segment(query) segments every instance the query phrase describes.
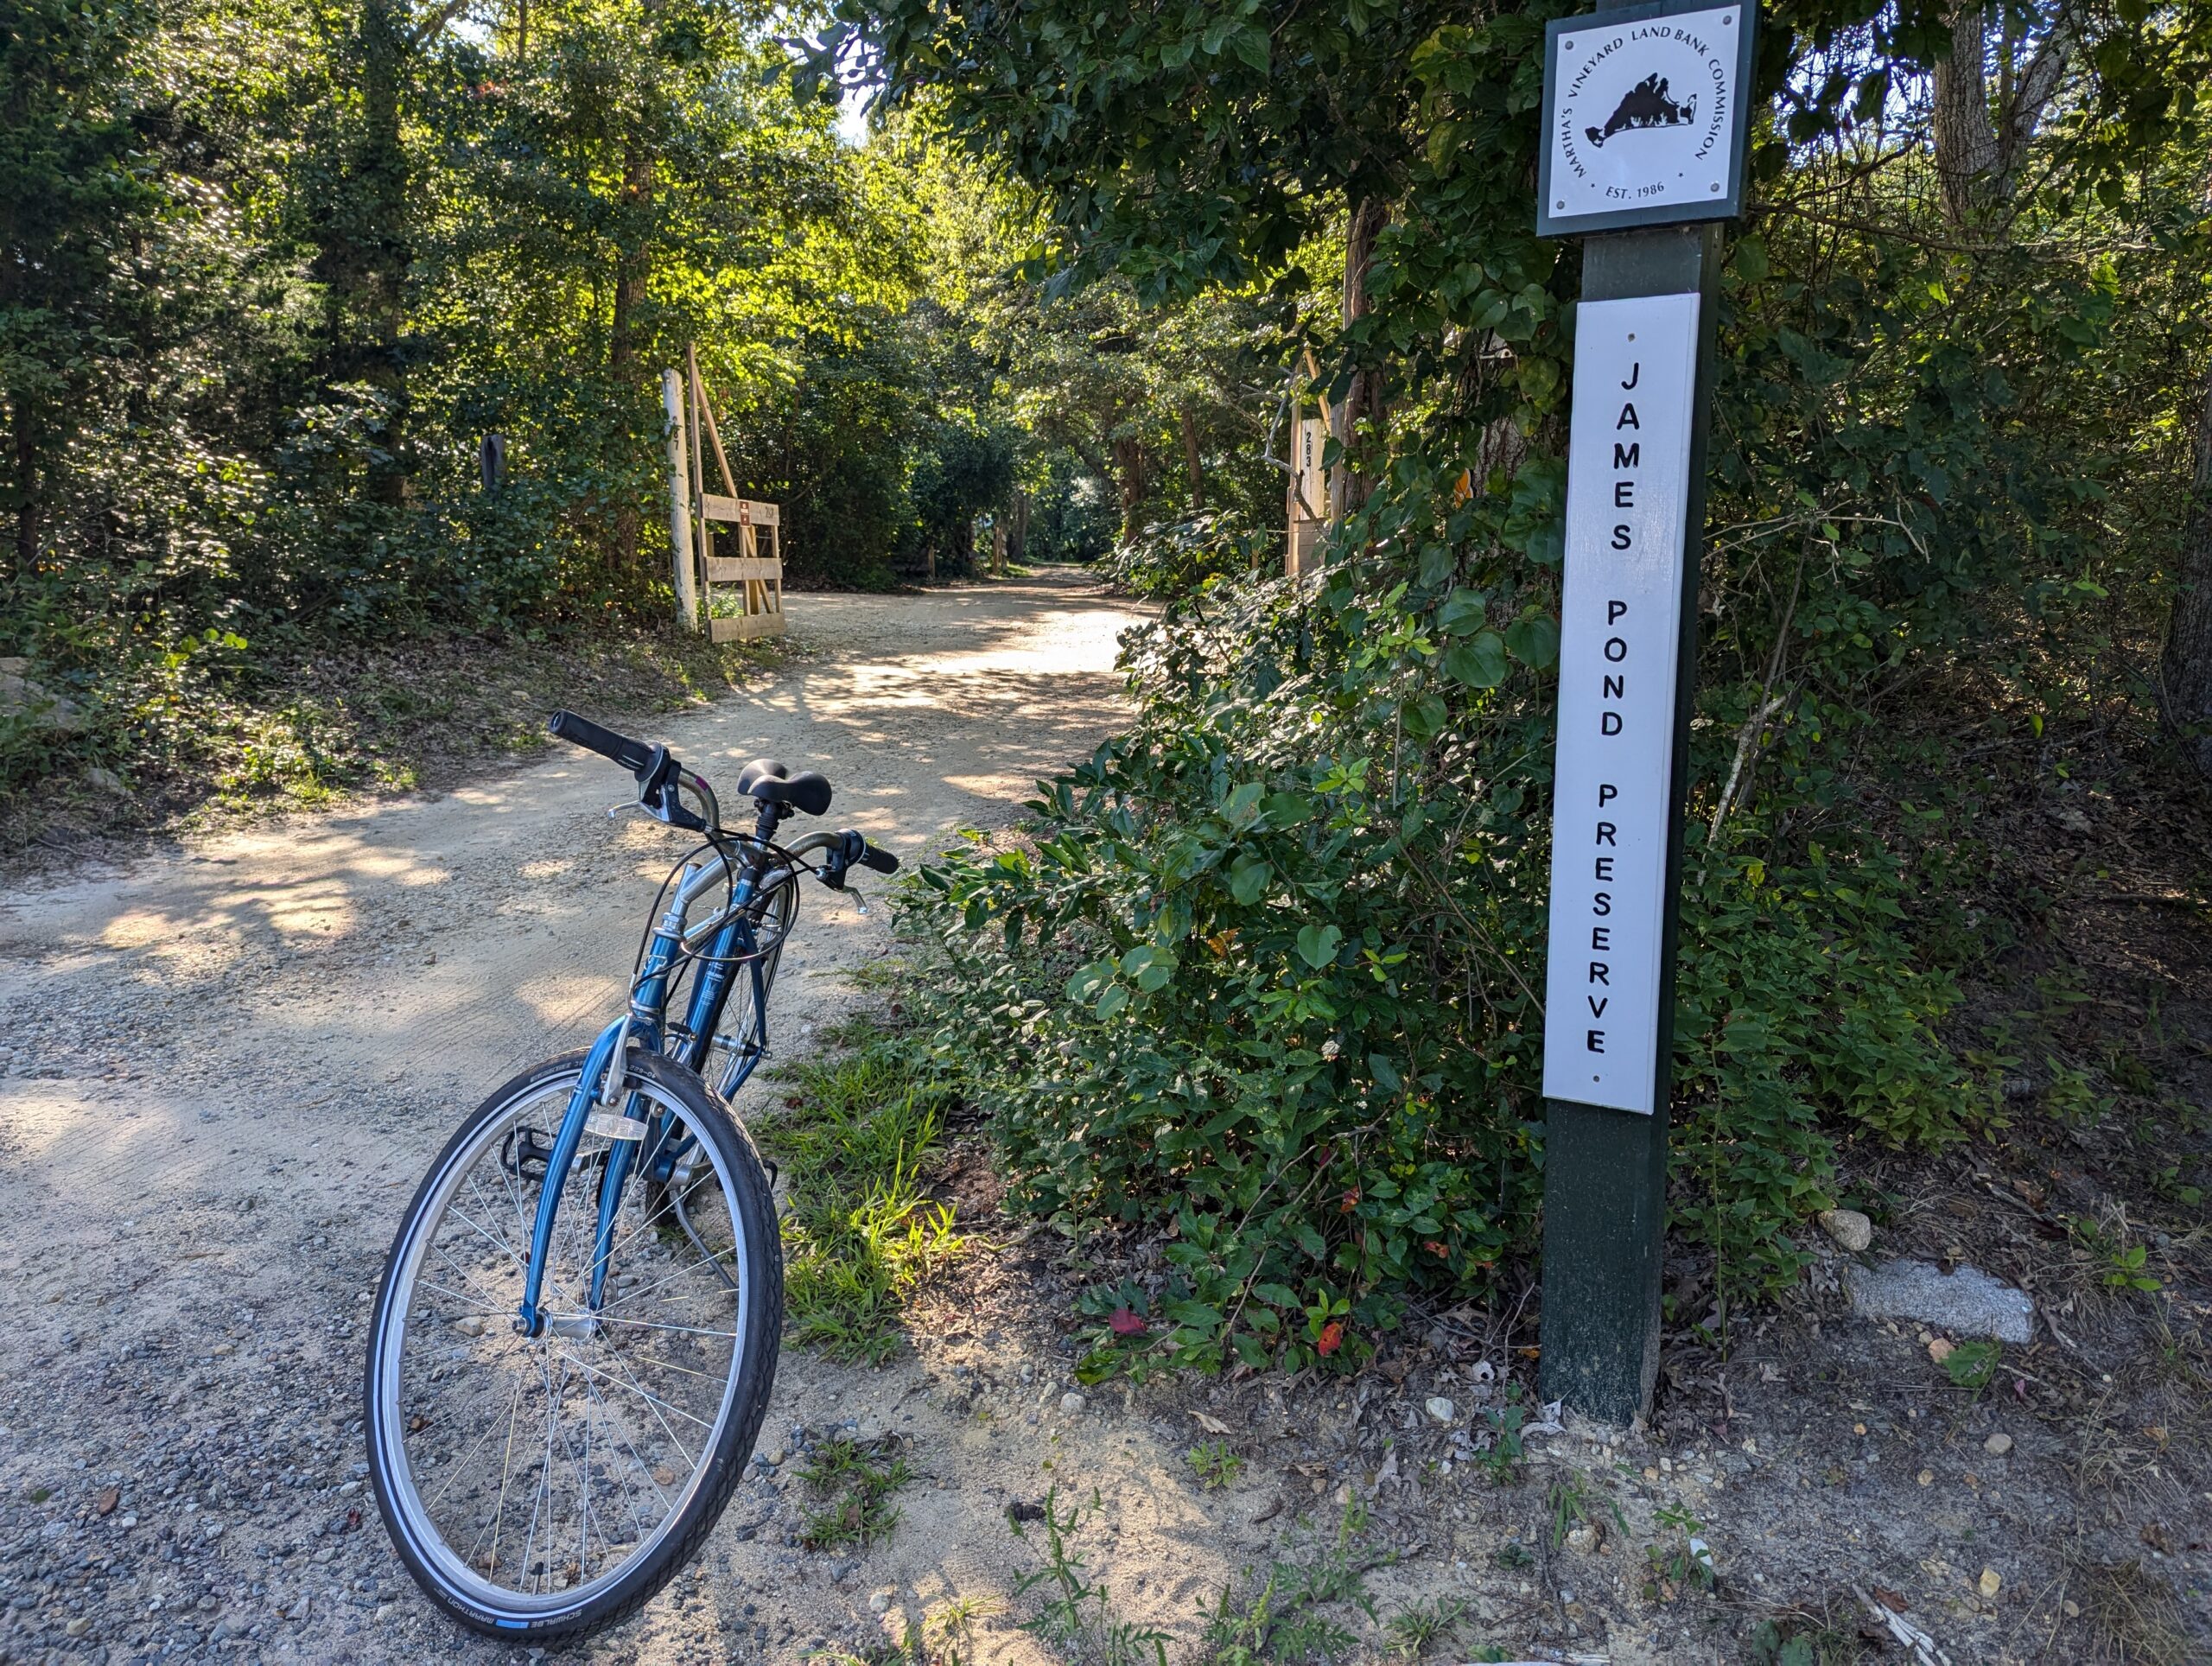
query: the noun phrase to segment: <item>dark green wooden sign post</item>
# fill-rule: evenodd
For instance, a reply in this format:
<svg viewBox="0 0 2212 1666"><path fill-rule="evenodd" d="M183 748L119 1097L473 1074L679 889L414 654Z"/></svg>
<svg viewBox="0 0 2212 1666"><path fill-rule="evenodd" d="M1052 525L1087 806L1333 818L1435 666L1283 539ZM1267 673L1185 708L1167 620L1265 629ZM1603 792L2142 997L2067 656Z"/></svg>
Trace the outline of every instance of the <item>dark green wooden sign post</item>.
<svg viewBox="0 0 2212 1666"><path fill-rule="evenodd" d="M1569 461L1545 1053L1547 1122L1541 1393L1608 1423L1625 1423L1648 1411L1657 1370L1678 881L1696 647L1696 597L1720 225L1739 207L1753 15L1750 4L1664 0L1549 24L1538 232L1585 237Z"/></svg>

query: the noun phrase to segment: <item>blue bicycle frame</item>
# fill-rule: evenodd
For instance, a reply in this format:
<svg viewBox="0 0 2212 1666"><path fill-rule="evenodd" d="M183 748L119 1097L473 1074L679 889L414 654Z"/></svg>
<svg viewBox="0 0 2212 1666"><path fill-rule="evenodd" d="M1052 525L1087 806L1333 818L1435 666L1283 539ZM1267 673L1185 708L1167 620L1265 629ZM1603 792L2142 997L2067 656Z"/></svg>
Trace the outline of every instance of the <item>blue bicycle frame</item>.
<svg viewBox="0 0 2212 1666"><path fill-rule="evenodd" d="M695 872L687 868L668 910L652 938L626 1015L601 1032L590 1050L545 1164L516 1330L536 1337L549 1322L541 1305L542 1283L561 1194L596 1103L613 1109L613 1089L622 1078L621 1056L632 1045L658 1054L667 1043L664 1021L671 974L683 951L683 919ZM695 1073L703 1071L727 998L741 972L753 979L754 1022L725 1091L733 1092L752 1072L766 1049L766 976L749 911L757 895L758 862L749 864L732 888L726 920L715 932L702 957L685 1016L686 1043L678 1059ZM644 1124L641 1134L613 1141L601 1180L588 1299L591 1313L601 1309L620 1200L632 1173L666 1161L671 1168L683 1147L664 1149L671 1130L666 1113L640 1119L637 1093L626 1098L620 1115L626 1122Z"/></svg>

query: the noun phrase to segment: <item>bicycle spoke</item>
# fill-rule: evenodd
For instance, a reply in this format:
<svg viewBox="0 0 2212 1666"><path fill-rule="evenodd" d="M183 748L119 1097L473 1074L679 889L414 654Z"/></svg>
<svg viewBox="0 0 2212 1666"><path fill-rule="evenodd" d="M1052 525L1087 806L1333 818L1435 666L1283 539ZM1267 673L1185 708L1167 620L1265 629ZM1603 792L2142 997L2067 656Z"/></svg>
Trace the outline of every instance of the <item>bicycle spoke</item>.
<svg viewBox="0 0 2212 1666"><path fill-rule="evenodd" d="M737 1249L734 1244L728 1251L717 1251L704 1256L683 1268L676 1269L643 1291L629 1293L624 1297L626 1300L649 1295L654 1291L660 1289L684 1274L720 1262L725 1254L734 1258Z"/></svg>
<svg viewBox="0 0 2212 1666"><path fill-rule="evenodd" d="M443 1295L461 1303L471 1300L469 1293L456 1290L446 1286L433 1283L416 1287L418 1292ZM496 1316L505 1313L508 1310L496 1306L485 1306L471 1310L480 1313Z"/></svg>
<svg viewBox="0 0 2212 1666"><path fill-rule="evenodd" d="M665 1331L698 1336L730 1339L734 1339L737 1333L734 1331L721 1331L652 1321L613 1317L607 1313L589 1315L602 1323L611 1323L641 1328Z"/></svg>
<svg viewBox="0 0 2212 1666"><path fill-rule="evenodd" d="M601 1377L613 1387L624 1389L646 1402L654 1410L656 1418L688 1462L692 1461L691 1455L658 1414L664 1408L704 1429L712 1430L712 1422L696 1416L674 1403L645 1390L625 1368L620 1378L575 1356L563 1355L563 1360L594 1376Z"/></svg>
<svg viewBox="0 0 2212 1666"><path fill-rule="evenodd" d="M633 1464L651 1485L664 1511L670 1507L670 1501L657 1478L626 1433L620 1433L620 1426L611 1408L599 1395L596 1388L587 1375L585 1384L587 1392L600 1408L610 1428L617 1429L623 1445L628 1451ZM632 1503L632 1519L639 1522L641 1538L644 1535L643 1523ZM625 1497L628 1496L627 1482Z"/></svg>
<svg viewBox="0 0 2212 1666"><path fill-rule="evenodd" d="M437 1493L428 1501L429 1507L434 1510L461 1473L466 1472L467 1464L499 1426L495 1420L486 1424L484 1430L459 1462L448 1466L450 1472ZM518 1406L522 1385L518 1378L511 1403L511 1419L515 1407Z"/></svg>

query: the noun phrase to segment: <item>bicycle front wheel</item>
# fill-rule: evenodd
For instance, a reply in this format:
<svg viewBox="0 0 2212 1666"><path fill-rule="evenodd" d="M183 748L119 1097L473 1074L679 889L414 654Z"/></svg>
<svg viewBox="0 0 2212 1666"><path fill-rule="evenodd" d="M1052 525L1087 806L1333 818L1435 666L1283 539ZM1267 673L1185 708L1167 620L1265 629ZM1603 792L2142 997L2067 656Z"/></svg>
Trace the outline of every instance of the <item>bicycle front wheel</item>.
<svg viewBox="0 0 2212 1666"><path fill-rule="evenodd" d="M541 1289L545 1334L530 1339L514 1332L548 1154L583 1068L582 1052L548 1061L493 1093L454 1137L420 1186L395 1241L374 1310L365 1384L369 1456L377 1502L398 1553L423 1589L460 1622L487 1634L540 1643L599 1630L639 1607L685 1562L720 1517L755 1441L772 1385L782 1319L782 1256L766 1178L749 1139L699 1079L671 1061L632 1051L625 1082L639 1116L675 1118L679 1162L670 1183L648 1186L633 1173L616 1205L599 1308L589 1303L611 1141L587 1133L564 1180Z"/></svg>

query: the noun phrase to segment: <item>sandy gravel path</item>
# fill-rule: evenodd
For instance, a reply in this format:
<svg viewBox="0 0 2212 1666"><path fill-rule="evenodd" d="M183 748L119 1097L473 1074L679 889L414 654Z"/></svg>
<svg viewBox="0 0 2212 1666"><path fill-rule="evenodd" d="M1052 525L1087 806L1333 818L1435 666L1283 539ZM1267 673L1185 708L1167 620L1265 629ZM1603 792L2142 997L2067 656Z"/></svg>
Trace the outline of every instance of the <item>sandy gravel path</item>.
<svg viewBox="0 0 2212 1666"><path fill-rule="evenodd" d="M467 790L239 833L0 900L0 1303L1 1658L497 1659L512 1652L461 1637L416 1598L363 1497L356 1378L372 1282L408 1192L464 1110L518 1065L586 1039L609 1011L676 836L606 810L627 784L610 766L569 751ZM660 737L711 779L762 753L823 769L838 792L832 817L911 858L968 825L1005 821L1035 779L1085 753L1120 720L1115 638L1133 615L1077 580L1046 579L900 598L795 597L798 662L753 691L661 722ZM1041 1447L1016 1462L973 1409L982 1387L1059 1418L1058 1386L971 1336L975 1362L843 1372L790 1351L762 1446L780 1447L793 1424L844 1421L913 1434L925 1482L891 1545L852 1565L790 1548L788 1480L741 1488L702 1568L594 1653L634 1659L800 1659L821 1640L849 1644L956 1592L1003 1600L1013 1543L1001 1513L1060 1438L1032 1411L1003 1419ZM888 946L887 919L811 887L778 993L787 1048L844 1007L841 972ZM1139 1491L1170 1456L1148 1433L1091 1431ZM1219 1559L1177 1549L1176 1606ZM1027 1641L1001 1624L990 1657L1027 1657ZM899 1593L886 1619L870 1612L871 1590Z"/></svg>

